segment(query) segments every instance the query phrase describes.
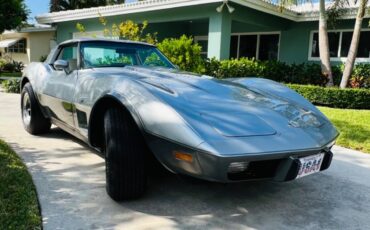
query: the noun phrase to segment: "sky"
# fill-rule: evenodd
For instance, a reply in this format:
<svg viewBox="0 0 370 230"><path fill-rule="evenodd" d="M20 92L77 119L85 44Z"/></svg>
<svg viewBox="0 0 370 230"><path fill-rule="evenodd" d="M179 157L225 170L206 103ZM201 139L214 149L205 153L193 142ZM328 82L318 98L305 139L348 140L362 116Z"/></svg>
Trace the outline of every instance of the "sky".
<svg viewBox="0 0 370 230"><path fill-rule="evenodd" d="M45 13L47 13L49 10L49 4L50 0L25 0L25 2L27 6L30 11L28 22L33 24L36 23L35 16ZM135 0L126 0L126 2L133 2L137 0Z"/></svg>
<svg viewBox="0 0 370 230"><path fill-rule="evenodd" d="M28 22L34 24L32 23L36 23L35 16L45 13L47 13L49 10L49 4L50 0L25 0L25 2L27 6L30 11Z"/></svg>

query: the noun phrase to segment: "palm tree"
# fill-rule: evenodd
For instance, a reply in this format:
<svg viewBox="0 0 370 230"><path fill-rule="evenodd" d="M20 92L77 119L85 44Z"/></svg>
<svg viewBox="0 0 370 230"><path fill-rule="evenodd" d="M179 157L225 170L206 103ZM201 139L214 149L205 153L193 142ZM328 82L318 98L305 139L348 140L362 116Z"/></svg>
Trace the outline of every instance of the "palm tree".
<svg viewBox="0 0 370 230"><path fill-rule="evenodd" d="M319 7L319 51L321 63L321 67L322 73L328 79L327 86L331 87L334 86L333 77L330 60L329 40L328 35L327 20L327 16L325 6L325 0L320 0Z"/></svg>
<svg viewBox="0 0 370 230"><path fill-rule="evenodd" d="M350 47L345 65L345 67L340 85L341 88L346 88L350 77L352 73L355 61L357 54L360 37L362 24L364 16L365 16L368 0L360 0L359 6L356 19L354 30L352 38Z"/></svg>
<svg viewBox="0 0 370 230"><path fill-rule="evenodd" d="M63 11L67 10L80 9L84 1L72 0L51 0L50 3L50 12Z"/></svg>
<svg viewBox="0 0 370 230"><path fill-rule="evenodd" d="M333 79L332 68L331 70L330 56L329 43L327 23L327 14L325 4L326 0L320 0L319 5L319 51L320 55L321 65L322 74L328 79L327 86L334 86ZM304 3L313 2L313 0L272 0L272 2L276 2L282 7L286 7L290 5L298 5ZM334 0L337 1L341 1L339 0Z"/></svg>

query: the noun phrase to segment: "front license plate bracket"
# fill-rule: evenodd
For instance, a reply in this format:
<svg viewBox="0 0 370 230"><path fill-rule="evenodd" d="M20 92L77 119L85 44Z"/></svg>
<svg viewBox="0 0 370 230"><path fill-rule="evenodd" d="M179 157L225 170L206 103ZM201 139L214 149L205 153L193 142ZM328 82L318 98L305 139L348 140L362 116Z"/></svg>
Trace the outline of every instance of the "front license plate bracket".
<svg viewBox="0 0 370 230"><path fill-rule="evenodd" d="M323 153L318 153L320 154L311 155L306 157L298 158L298 159L300 162L300 167L297 174L296 179L313 174L320 171L324 158L325 154Z"/></svg>

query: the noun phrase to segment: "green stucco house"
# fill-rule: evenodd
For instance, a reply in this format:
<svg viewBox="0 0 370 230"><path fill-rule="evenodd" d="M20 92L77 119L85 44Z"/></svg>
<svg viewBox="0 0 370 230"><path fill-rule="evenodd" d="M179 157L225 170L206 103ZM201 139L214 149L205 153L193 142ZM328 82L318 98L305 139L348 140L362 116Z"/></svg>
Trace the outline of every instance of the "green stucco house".
<svg viewBox="0 0 370 230"><path fill-rule="evenodd" d="M149 0L116 5L44 14L37 17L38 24L51 24L57 28L56 35L58 43L66 40L83 36L103 36L103 28L98 19L100 15L106 17L110 23L118 23L128 19L138 22L149 20L148 32L158 32L158 38L178 37L184 34L191 35L203 47L203 55L210 58L215 57L219 59L246 57L254 57L261 60L278 60L289 63L299 63L319 60L318 45L318 16L317 5L312 4L303 5L289 9L280 10L278 6L263 0ZM357 9L353 7L348 7L347 13L344 18L338 21L334 29L329 32L330 46L330 51L333 62L344 61L350 45ZM370 30L368 20L364 20L358 55L357 62L370 62ZM76 29L76 23L82 23L86 29L86 33L82 34Z"/></svg>

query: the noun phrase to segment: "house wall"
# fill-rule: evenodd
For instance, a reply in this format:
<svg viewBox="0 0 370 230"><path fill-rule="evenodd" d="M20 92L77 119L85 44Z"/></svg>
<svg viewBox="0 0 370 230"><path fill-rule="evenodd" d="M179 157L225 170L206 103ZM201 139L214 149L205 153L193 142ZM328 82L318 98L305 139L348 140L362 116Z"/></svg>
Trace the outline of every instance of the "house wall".
<svg viewBox="0 0 370 230"><path fill-rule="evenodd" d="M46 32L42 32L20 33L13 33L5 34L1 35L2 39L19 38L26 38L27 44L26 53L7 53L13 60L22 62L26 65L32 62L38 62L41 56L50 54L50 48L51 41L55 39L55 31L48 31ZM5 49L2 48L0 51L5 56Z"/></svg>
<svg viewBox="0 0 370 230"><path fill-rule="evenodd" d="M161 40L167 37L178 37L184 34L188 34L192 26L190 24L196 21L207 20L219 4L210 4L206 5L200 5L196 7L191 7L175 8L144 13L140 14L136 13L122 16L105 17L108 21L108 26L110 26L114 23L118 24L123 21L128 20L132 20L136 22L141 22L145 20L149 20L149 26L146 32L158 32L158 38ZM104 28L99 21L97 14L97 18L63 22L57 24L57 42L59 43L73 38L73 33L79 32L76 28L76 23L82 23L87 31L102 31ZM208 30L208 23L207 25L207 32Z"/></svg>
<svg viewBox="0 0 370 230"><path fill-rule="evenodd" d="M26 53L5 53L5 49L4 48L0 48L0 53L1 51L2 55L6 55L10 56L13 60L20 62L22 62L26 65L29 64L30 56L30 39L28 35L29 34L19 33L10 33L8 34L2 34L1 37L2 39L21 38L25 38L27 44Z"/></svg>
<svg viewBox="0 0 370 230"><path fill-rule="evenodd" d="M146 32L158 32L158 38L161 40L167 37L178 37L184 34L195 36L204 36L208 37L208 57L213 55L219 58L228 58L230 39L231 35L237 33L248 33L277 32L280 34L279 51L279 60L288 63L297 63L308 62L311 31L318 29L318 21L314 22L295 22L279 17L248 8L232 3L229 4L236 9L231 15L225 6L221 14L215 10L221 4L217 3L215 4L200 5L195 7L188 7L176 8L138 14L132 14L121 16L107 17L109 24L116 23L129 19L139 23L145 20L149 20L149 26ZM73 38L73 33L78 32L76 28L77 21L85 26L86 31L102 31L103 27L99 22L98 18L73 21L58 23L57 30L57 41L60 42ZM335 29L353 29L354 24L354 20L341 20L337 24ZM363 24L364 29L368 27L366 19Z"/></svg>
<svg viewBox="0 0 370 230"><path fill-rule="evenodd" d="M281 48L280 56L280 60L289 63L316 62L308 60L309 55L309 51L311 31L318 31L318 21L314 22L303 22L291 23L284 31L283 29L281 35L280 50ZM329 29L329 30L354 29L355 20L350 20L342 20L338 21L334 28ZM363 25L363 29L368 28L367 20L364 20ZM333 64L338 64L339 62L333 60Z"/></svg>
<svg viewBox="0 0 370 230"><path fill-rule="evenodd" d="M55 32L53 31L49 31L47 32L34 32L29 34L30 55L30 61L33 62L38 62L42 56L48 55L50 52L51 46L50 48L51 42L54 38L55 40Z"/></svg>

